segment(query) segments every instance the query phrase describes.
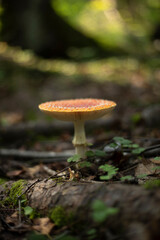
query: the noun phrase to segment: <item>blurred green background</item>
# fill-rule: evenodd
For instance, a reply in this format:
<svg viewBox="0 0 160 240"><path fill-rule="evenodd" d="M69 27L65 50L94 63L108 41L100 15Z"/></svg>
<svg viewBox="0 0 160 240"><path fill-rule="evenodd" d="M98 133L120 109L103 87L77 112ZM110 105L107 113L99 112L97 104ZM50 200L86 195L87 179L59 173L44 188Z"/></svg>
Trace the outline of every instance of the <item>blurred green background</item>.
<svg viewBox="0 0 160 240"><path fill-rule="evenodd" d="M124 108L128 110L131 115L135 112L140 111L146 106L160 102L159 90L160 76L160 61L159 57L160 53L160 0L137 0L133 1L129 0L53 0L29 0L25 1L17 0L0 0L0 76L1 124L10 123L6 116L16 113L24 120L37 120L37 116L42 117L38 110L37 105L42 102L52 100L69 98L88 97L102 98L114 100L118 103L120 114L125 113Z"/></svg>
<svg viewBox="0 0 160 240"><path fill-rule="evenodd" d="M12 45L16 45L33 51L45 57L69 57L77 60L102 56L107 56L107 53L119 55L120 54L130 54L143 57L147 54L153 54L160 50L160 44L158 40L160 37L160 4L159 0L143 0L139 1L123 0L119 1L113 0L80 0L76 1L72 0L29 0L25 2L18 0L1 0L0 17L1 40L7 42Z"/></svg>

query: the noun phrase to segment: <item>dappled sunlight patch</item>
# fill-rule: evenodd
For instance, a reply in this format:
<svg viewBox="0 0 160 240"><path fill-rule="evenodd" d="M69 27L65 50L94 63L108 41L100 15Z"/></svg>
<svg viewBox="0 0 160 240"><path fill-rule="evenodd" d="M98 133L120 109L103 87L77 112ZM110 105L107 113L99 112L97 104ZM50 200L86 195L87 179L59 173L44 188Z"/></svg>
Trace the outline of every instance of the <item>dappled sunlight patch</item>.
<svg viewBox="0 0 160 240"><path fill-rule="evenodd" d="M84 77L92 79L92 81L97 82L114 82L120 84L132 83L134 85L138 87L143 87L144 83L149 82L152 74L152 69L150 69L144 64L140 63L138 59L132 58L123 58L111 57L106 59L96 60L86 62L82 62L78 63L65 60L59 60L43 59L35 55L32 51L28 50L23 50L17 47L11 47L4 42L0 42L0 56L5 59L9 59L13 62L21 66L29 69L38 70L42 72L56 73L64 76L65 78L68 77L67 82L74 82L79 80L77 79L83 80Z"/></svg>

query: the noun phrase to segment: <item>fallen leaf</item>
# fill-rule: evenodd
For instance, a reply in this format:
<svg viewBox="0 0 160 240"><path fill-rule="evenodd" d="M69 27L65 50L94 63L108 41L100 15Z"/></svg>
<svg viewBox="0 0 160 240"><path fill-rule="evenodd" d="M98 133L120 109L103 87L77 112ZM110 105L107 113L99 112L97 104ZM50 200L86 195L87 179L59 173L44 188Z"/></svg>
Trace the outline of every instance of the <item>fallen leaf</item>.
<svg viewBox="0 0 160 240"><path fill-rule="evenodd" d="M35 230L45 235L47 235L51 232L52 228L56 225L52 223L48 217L44 218L38 218L34 220L33 230Z"/></svg>
<svg viewBox="0 0 160 240"><path fill-rule="evenodd" d="M22 121L23 119L23 115L20 113L16 113L12 112L10 113L5 113L1 114L0 118L0 122L3 126L7 126L16 124Z"/></svg>
<svg viewBox="0 0 160 240"><path fill-rule="evenodd" d="M20 170L15 170L7 172L6 175L9 177L14 177L18 176L23 172L25 171L22 169Z"/></svg>
<svg viewBox="0 0 160 240"><path fill-rule="evenodd" d="M135 176L137 176L137 177L141 175L147 175L145 176L150 175L151 175L156 173L157 175L157 171L155 169L156 165L153 163L146 163L148 164L139 163L136 169L135 170Z"/></svg>
<svg viewBox="0 0 160 240"><path fill-rule="evenodd" d="M150 161L156 164L159 164L160 166L160 157L154 157L156 158L151 158Z"/></svg>
<svg viewBox="0 0 160 240"><path fill-rule="evenodd" d="M69 180L73 180L75 177L75 173L72 169L71 171L71 168L68 168L69 174Z"/></svg>
<svg viewBox="0 0 160 240"><path fill-rule="evenodd" d="M6 217L5 221L7 222L5 223L11 224L18 225L19 222L18 217L18 212L16 211L11 215Z"/></svg>
<svg viewBox="0 0 160 240"><path fill-rule="evenodd" d="M35 174L39 173L42 169L42 164L38 164L40 165L37 165L33 167L27 168L25 167L24 169L27 174L32 178L36 175Z"/></svg>

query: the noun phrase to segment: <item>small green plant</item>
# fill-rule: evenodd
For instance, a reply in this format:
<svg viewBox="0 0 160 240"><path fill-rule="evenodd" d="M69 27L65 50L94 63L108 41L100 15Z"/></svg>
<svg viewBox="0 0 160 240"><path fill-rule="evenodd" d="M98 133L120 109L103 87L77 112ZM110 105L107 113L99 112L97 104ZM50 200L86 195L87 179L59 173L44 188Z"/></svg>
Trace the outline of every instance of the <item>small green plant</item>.
<svg viewBox="0 0 160 240"><path fill-rule="evenodd" d="M76 154L74 155L66 160L68 161L66 162L70 162L68 163L73 162L78 162L80 159L81 158L79 154Z"/></svg>
<svg viewBox="0 0 160 240"><path fill-rule="evenodd" d="M89 150L91 151L86 151L85 155L88 157L105 157L106 156L106 152L101 150L97 150L93 151Z"/></svg>
<svg viewBox="0 0 160 240"><path fill-rule="evenodd" d="M157 167L152 168L152 170L160 170L160 166L155 166Z"/></svg>
<svg viewBox="0 0 160 240"><path fill-rule="evenodd" d="M118 168L115 168L115 167L111 165L105 164L106 165L101 165L99 168L99 169L105 171L103 172L107 172L107 175L104 175L100 176L100 179L103 180L108 180L112 178L113 176L117 174Z"/></svg>
<svg viewBox="0 0 160 240"><path fill-rule="evenodd" d="M128 176L124 176L119 179L122 181L130 181L134 179L134 177L130 175L126 175Z"/></svg>
<svg viewBox="0 0 160 240"><path fill-rule="evenodd" d="M126 148L131 149L131 152L136 155L138 155L142 153L145 149L141 147L137 144L135 144L130 140L126 139L122 137L115 137L113 138L114 142L115 143L111 143L109 146L115 148L120 145L123 148L121 149Z"/></svg>
<svg viewBox="0 0 160 240"><path fill-rule="evenodd" d="M82 161L84 162L79 163L79 166L82 168L87 167L91 167L92 165L93 164L87 161Z"/></svg>
<svg viewBox="0 0 160 240"><path fill-rule="evenodd" d="M147 174L141 174L136 176L138 179L142 179L147 177L149 175Z"/></svg>
<svg viewBox="0 0 160 240"><path fill-rule="evenodd" d="M105 152L101 150L97 150L93 153L95 153L95 156L100 157L105 157L106 156L106 152Z"/></svg>
<svg viewBox="0 0 160 240"><path fill-rule="evenodd" d="M122 137L117 137L119 136L113 138L114 142L118 143L119 144L124 147L128 147L131 146L132 142L131 140L126 139Z"/></svg>
<svg viewBox="0 0 160 240"><path fill-rule="evenodd" d="M94 157L95 155L93 151L89 150L90 151L86 151L85 154L87 157Z"/></svg>
<svg viewBox="0 0 160 240"><path fill-rule="evenodd" d="M41 217L40 216L39 212L38 214L36 210L29 206L25 206L27 207L24 207L23 211L24 209L24 215L30 217L28 218L33 219L37 217Z"/></svg>
<svg viewBox="0 0 160 240"><path fill-rule="evenodd" d="M27 206L25 207L24 208L24 213L26 216L32 214L33 212L33 208L29 207L31 206Z"/></svg>
<svg viewBox="0 0 160 240"><path fill-rule="evenodd" d="M93 229L89 229L87 232L87 239L90 240L95 239L97 235L97 232L95 228L91 228Z"/></svg>
<svg viewBox="0 0 160 240"><path fill-rule="evenodd" d="M138 147L132 150L133 155L134 154L138 155L142 153L145 149L141 147Z"/></svg>
<svg viewBox="0 0 160 240"><path fill-rule="evenodd" d="M117 209L119 208L107 207L106 205L103 201L99 200L94 200L94 201L91 206L92 212L92 217L95 222L100 223L104 222L108 217L113 215L117 214L119 210Z"/></svg>

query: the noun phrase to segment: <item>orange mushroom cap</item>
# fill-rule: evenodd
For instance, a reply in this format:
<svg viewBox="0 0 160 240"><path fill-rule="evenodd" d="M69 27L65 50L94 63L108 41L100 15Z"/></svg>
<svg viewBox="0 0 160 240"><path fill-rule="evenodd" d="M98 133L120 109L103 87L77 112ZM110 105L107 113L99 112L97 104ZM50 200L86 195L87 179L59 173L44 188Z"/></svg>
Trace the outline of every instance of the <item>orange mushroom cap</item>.
<svg viewBox="0 0 160 240"><path fill-rule="evenodd" d="M87 120L96 119L100 117L101 117L109 112L116 106L116 102L100 99L95 99L88 98L84 99L76 99L66 100L52 101L40 104L39 107L40 110L50 115L51 115L57 119L66 121Z"/></svg>

